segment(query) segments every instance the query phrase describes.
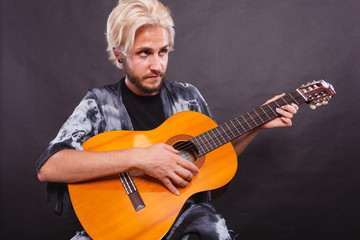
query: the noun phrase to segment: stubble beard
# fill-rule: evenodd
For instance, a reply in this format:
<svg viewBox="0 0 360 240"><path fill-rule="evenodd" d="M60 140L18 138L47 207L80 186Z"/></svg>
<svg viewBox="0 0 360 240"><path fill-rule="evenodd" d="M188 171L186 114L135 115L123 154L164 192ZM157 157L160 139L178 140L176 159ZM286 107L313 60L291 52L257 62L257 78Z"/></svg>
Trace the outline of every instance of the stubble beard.
<svg viewBox="0 0 360 240"><path fill-rule="evenodd" d="M157 72L153 72L143 77L136 76L133 72L128 65L129 64L125 61L124 60L123 66L123 70L126 76L130 82L136 86L136 88L137 88L144 93L149 94L159 93L160 90L162 85L165 74L166 73L161 71ZM161 78L161 80L159 84L155 86L150 87L143 84L143 80L144 80L153 76L160 76Z"/></svg>

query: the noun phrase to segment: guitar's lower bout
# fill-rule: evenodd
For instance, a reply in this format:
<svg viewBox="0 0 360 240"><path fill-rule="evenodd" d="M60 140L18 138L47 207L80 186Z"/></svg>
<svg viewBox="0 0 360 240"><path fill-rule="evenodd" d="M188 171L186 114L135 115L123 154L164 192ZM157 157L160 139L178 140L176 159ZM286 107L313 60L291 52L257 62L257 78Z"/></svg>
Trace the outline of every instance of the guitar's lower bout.
<svg viewBox="0 0 360 240"><path fill-rule="evenodd" d="M69 184L69 191L75 211L83 227L94 240L103 239L109 240L114 239L159 239L168 231L186 200L196 193L219 188L228 183L234 177L237 167L237 156L230 142L207 154L205 159L205 155L196 160L195 164L200 168L200 173L194 177L186 188L179 188L180 196L176 196L171 193L158 181L145 175L133 177L134 182L144 202L146 207L136 212L119 179L115 177L109 177L77 184ZM166 143L176 148L191 138L217 126L211 119L204 115L196 112L184 112L173 115L160 126L154 130L142 132L136 131L113 131L97 135L84 143L84 149L90 151L103 151L124 149L134 147L147 147L157 143ZM196 150L190 150L191 154L198 154Z"/></svg>

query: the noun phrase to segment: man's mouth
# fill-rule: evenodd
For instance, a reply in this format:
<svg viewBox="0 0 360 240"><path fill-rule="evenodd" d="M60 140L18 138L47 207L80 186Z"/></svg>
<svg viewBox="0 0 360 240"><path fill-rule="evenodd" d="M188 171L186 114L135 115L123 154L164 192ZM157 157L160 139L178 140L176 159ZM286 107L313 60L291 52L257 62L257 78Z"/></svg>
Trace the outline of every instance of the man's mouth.
<svg viewBox="0 0 360 240"><path fill-rule="evenodd" d="M156 79L161 78L164 76L161 74L157 74L159 75L154 75L146 76L145 79Z"/></svg>

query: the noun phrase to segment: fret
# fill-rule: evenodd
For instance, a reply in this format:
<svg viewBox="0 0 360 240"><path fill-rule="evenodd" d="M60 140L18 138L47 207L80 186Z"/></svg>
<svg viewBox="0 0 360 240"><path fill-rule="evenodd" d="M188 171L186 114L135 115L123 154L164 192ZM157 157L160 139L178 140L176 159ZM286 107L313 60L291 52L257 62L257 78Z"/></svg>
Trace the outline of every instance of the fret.
<svg viewBox="0 0 360 240"><path fill-rule="evenodd" d="M276 102L278 101L275 101L273 102L277 104L276 105L280 108L282 107Z"/></svg>
<svg viewBox="0 0 360 240"><path fill-rule="evenodd" d="M217 144L216 145L216 146L220 146L227 142L226 138L226 134L222 128L221 129L221 125L220 125L212 130L214 130L214 135L216 135L216 137L219 143ZM216 129L216 133L215 131Z"/></svg>
<svg viewBox="0 0 360 240"><path fill-rule="evenodd" d="M204 134L205 133L201 134L194 138L201 140L202 144L199 146L203 146L208 150L205 151L204 149L204 152L209 152L208 145L204 143L203 138Z"/></svg>
<svg viewBox="0 0 360 240"><path fill-rule="evenodd" d="M258 126L262 125L264 123L262 119L259 116L256 111L257 110L252 110L254 111L250 112L251 117L254 119L257 125Z"/></svg>
<svg viewBox="0 0 360 240"><path fill-rule="evenodd" d="M242 134L238 128L237 128L233 122L234 121L230 121L230 122L234 127L234 129L238 131L238 135L237 136L243 135ZM240 126L241 126L241 125L240 124Z"/></svg>
<svg viewBox="0 0 360 240"><path fill-rule="evenodd" d="M232 133L233 137L234 138L230 138L230 137L227 133L228 138L231 139L235 139L236 137L235 133L233 132L231 128L227 125L227 123L223 124L224 125L228 128L230 133Z"/></svg>
<svg viewBox="0 0 360 240"><path fill-rule="evenodd" d="M298 90L297 88L295 93L299 95L300 98L301 96L301 103L303 103L308 99L300 92L299 88Z"/></svg>
<svg viewBox="0 0 360 240"><path fill-rule="evenodd" d="M289 94L267 104L265 104L254 110L238 117L217 127L214 128L195 137L191 140L195 145L199 151L199 155L202 156L211 151L234 139L267 122L281 115L274 110L290 103L300 104L306 102L306 99L300 94L302 93L294 92Z"/></svg>
<svg viewBox="0 0 360 240"><path fill-rule="evenodd" d="M262 107L262 105L260 108L265 114L268 118L269 119L270 119L269 115L266 113L267 112L263 110Z"/></svg>
<svg viewBox="0 0 360 240"><path fill-rule="evenodd" d="M284 101L285 104L284 105L290 104L288 103L287 102L283 97L279 98Z"/></svg>
<svg viewBox="0 0 360 240"><path fill-rule="evenodd" d="M253 129L252 128L248 122L246 120L243 115L241 116L248 125L250 129L249 130Z"/></svg>
<svg viewBox="0 0 360 240"><path fill-rule="evenodd" d="M215 131L218 131L218 127L216 127L209 131L209 135L211 136L211 135L213 136L212 139L214 143L214 146L221 146L222 144L221 145L221 140L219 136L217 135ZM221 137L221 132L220 135ZM214 148L213 146L212 148Z"/></svg>
<svg viewBox="0 0 360 240"><path fill-rule="evenodd" d="M196 147L199 152L204 150L202 148L202 145L199 144L199 142L198 137L193 137L191 140L191 141Z"/></svg>
<svg viewBox="0 0 360 240"><path fill-rule="evenodd" d="M247 131L243 126L237 117L236 119L235 119L244 130L244 133L248 132Z"/></svg>
<svg viewBox="0 0 360 240"><path fill-rule="evenodd" d="M225 125L223 124L218 127L217 128L221 129L223 133L222 135L221 135L224 140L224 142L228 142L230 140L229 136L223 126ZM228 140L225 140L226 137Z"/></svg>
<svg viewBox="0 0 360 240"><path fill-rule="evenodd" d="M298 89L294 92L290 94L293 95L297 96L295 97L297 100L297 104L299 105L305 102L306 102L306 98L300 93Z"/></svg>
<svg viewBox="0 0 360 240"><path fill-rule="evenodd" d="M206 134L209 132L204 132L206 133L201 134L203 138L202 139L203 142L206 143L206 148L210 150L209 151L213 150L211 149L211 145L209 144L208 137L206 137Z"/></svg>
<svg viewBox="0 0 360 240"><path fill-rule="evenodd" d="M263 120L258 113L255 111L257 110L254 111L258 117L262 122L263 124L264 122Z"/></svg>
<svg viewBox="0 0 360 240"><path fill-rule="evenodd" d="M208 134L210 138L209 137L210 141L206 138L207 142L210 144L210 148L213 149L214 149L210 142L212 139L212 141L214 144L215 146L216 144L213 138L211 138L210 132L213 132L211 130L206 132L204 132Z"/></svg>
<svg viewBox="0 0 360 240"><path fill-rule="evenodd" d="M214 146L221 146L223 142L226 142L225 139L223 139L221 132L219 136L219 126L215 128L214 128L208 132L211 133L213 137Z"/></svg>
<svg viewBox="0 0 360 240"><path fill-rule="evenodd" d="M199 136L195 136L197 137L193 137L191 140L191 141L196 147L200 154L200 152L205 152L203 149L203 144L202 146L199 142L200 139Z"/></svg>
<svg viewBox="0 0 360 240"><path fill-rule="evenodd" d="M190 141L194 143L198 151L198 157L202 156L209 152L211 151L209 149L205 150L202 146L201 148L201 145L196 145L191 139ZM196 138L198 137L193 137Z"/></svg>
<svg viewBox="0 0 360 240"><path fill-rule="evenodd" d="M299 104L294 97L290 94L288 95L294 100L297 105L299 105Z"/></svg>
<svg viewBox="0 0 360 240"><path fill-rule="evenodd" d="M223 134L221 134L220 129L224 131L225 134L227 135L225 131L223 130L225 129L222 129L221 124L220 126L215 128L218 132L220 136L221 136L225 143L226 142L227 142L225 139Z"/></svg>
<svg viewBox="0 0 360 240"><path fill-rule="evenodd" d="M266 105L272 112L273 113L274 113L276 117L277 115L277 113L271 108L269 104L266 104ZM276 103L277 107L278 105L280 109L281 108L277 103L275 100L274 103Z"/></svg>
<svg viewBox="0 0 360 240"><path fill-rule="evenodd" d="M256 126L258 126L258 125L254 119L253 119L249 113L246 114L252 119Z"/></svg>

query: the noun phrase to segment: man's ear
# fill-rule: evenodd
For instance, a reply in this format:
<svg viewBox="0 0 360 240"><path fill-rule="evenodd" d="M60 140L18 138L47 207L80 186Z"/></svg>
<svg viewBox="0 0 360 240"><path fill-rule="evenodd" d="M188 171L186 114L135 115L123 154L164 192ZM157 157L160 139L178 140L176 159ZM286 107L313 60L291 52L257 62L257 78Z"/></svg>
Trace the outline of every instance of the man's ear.
<svg viewBox="0 0 360 240"><path fill-rule="evenodd" d="M112 51L113 49L113 53L117 60L118 60L122 59L123 55L120 53L113 47Z"/></svg>
<svg viewBox="0 0 360 240"><path fill-rule="evenodd" d="M124 55L116 50L115 48L111 49L113 50L113 53L115 57L116 58L118 63L117 64L117 68L118 66L121 70L123 67L124 59Z"/></svg>

